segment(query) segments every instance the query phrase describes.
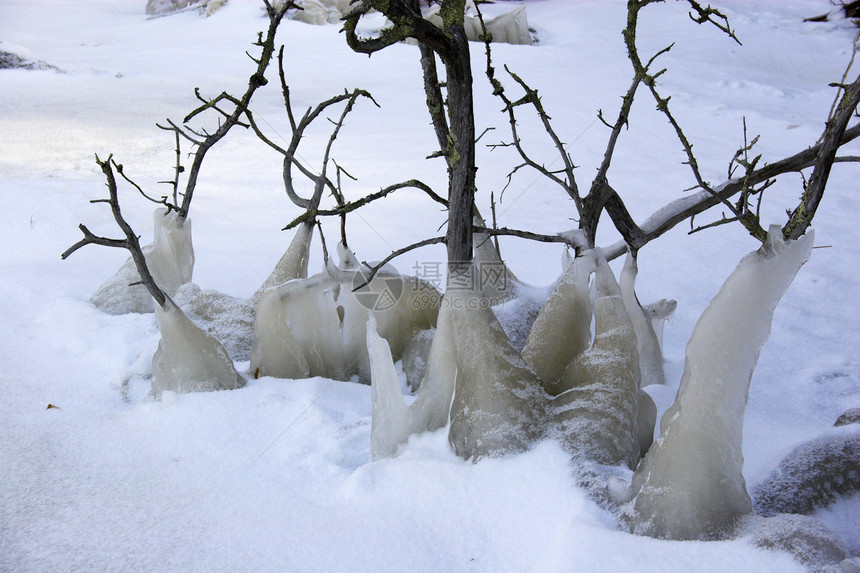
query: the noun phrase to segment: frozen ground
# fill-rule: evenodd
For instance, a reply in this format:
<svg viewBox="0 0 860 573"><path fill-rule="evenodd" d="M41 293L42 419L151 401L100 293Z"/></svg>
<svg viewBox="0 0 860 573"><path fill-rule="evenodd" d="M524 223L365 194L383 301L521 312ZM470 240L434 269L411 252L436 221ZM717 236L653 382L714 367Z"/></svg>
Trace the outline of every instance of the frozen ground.
<svg viewBox="0 0 860 573"><path fill-rule="evenodd" d="M244 390L150 399L144 377L159 339L153 315L105 316L88 303L89 296L126 258L125 253L90 246L63 263L58 255L79 238L79 222L100 233L115 234L106 206L87 203L104 195L103 179L92 156L113 154L130 175L150 189L171 176L172 139L153 125L167 117L179 119L195 106L192 90L242 92L253 65L243 53L266 23L258 4L236 0L208 20L189 13L147 21L142 0L48 2L0 0L0 47L62 70L1 70L0 77L0 566L3 571L116 570L165 571L802 571L789 556L756 549L744 541L676 543L628 535L575 487L566 456L553 441L510 459L465 463L450 452L444 431L414 438L400 458L370 463L370 388L327 380L251 379ZM728 160L742 141L742 119L761 137L759 151L771 161L815 142L835 93L826 83L840 80L855 29L844 23L803 23L801 19L830 9L826 1L763 2L724 0L744 47L688 20L682 2L646 10L640 30L643 51L678 43L663 59L663 85L697 150L706 178L722 181ZM858 166L837 165L815 223L817 248L776 311L774 328L753 380L743 437L747 485L760 482L795 445L827 433L838 415L860 399L860 299ZM444 189L441 160L424 160L436 144L425 113L416 48L397 45L369 59L350 52L337 28L285 22L278 40L287 44L287 72L298 109L355 86L370 90L383 108L361 103L347 122L333 154L359 181L348 186L352 198L413 176ZM612 118L631 76L620 35L624 22L624 2L547 0L528 3L529 19L541 42L536 46L497 46L494 56L541 90L543 101L580 168L580 185L587 184L602 155L607 131L594 117L600 107ZM260 285L290 241L279 229L298 214L281 189L279 157L238 129L209 154L193 204L196 284L246 298ZM678 313L665 332L668 386L651 391L661 411L670 405L683 368L684 346L701 311L743 255L756 246L738 225L692 235L678 228L641 251L639 287L641 300L678 299ZM641 219L691 185L679 144L642 92L609 174L636 218ZM378 260L395 248L434 234L445 215L417 193L406 192L350 217L350 242L361 260ZM550 233L570 228L573 209L560 191L523 172L499 204L499 224ZM502 254L518 276L534 285L549 284L559 272L560 249L512 240L502 241ZM483 49L474 45L478 129L497 126L481 143L503 139L506 125L483 77ZM500 191L514 157L479 146L479 202L489 212L489 190ZM819 513L860 554L857 497ZM255 97L256 114L274 134L289 132L276 81ZM801 177L787 177L766 196L763 222L780 222L800 192ZM151 205L124 194L125 214L147 241L152 231ZM555 159L535 123L524 118L522 128L536 158ZM396 261L400 270L443 260L444 250L428 248ZM312 133L299 152L315 166L328 133ZM615 241L607 221L598 242ZM312 272L320 266L319 247L313 247Z"/></svg>

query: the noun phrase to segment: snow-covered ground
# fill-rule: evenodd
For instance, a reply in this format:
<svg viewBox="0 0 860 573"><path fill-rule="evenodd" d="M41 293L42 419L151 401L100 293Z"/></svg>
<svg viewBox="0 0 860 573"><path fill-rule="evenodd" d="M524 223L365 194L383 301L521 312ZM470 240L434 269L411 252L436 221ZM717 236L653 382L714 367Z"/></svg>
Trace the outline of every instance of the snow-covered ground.
<svg viewBox="0 0 860 573"><path fill-rule="evenodd" d="M789 555L755 548L746 541L669 542L622 533L611 514L597 507L575 485L566 454L552 440L516 457L464 463L450 451L445 431L414 437L399 458L370 462L370 387L318 378L306 380L251 379L243 390L150 398L145 377L158 341L154 315L104 315L88 302L91 293L126 260L126 252L88 246L63 263L58 255L80 238L77 224L116 237L108 207L88 202L105 196L104 179L92 158L113 153L127 174L149 189L172 177L173 139L154 125L168 117L179 119L196 106L193 91L242 93L254 65L243 52L267 23L259 4L235 0L208 19L191 12L147 21L143 0L0 1L0 48L61 70L0 70L0 569L4 571L802 571ZM728 161L743 141L743 117L766 162L794 153L818 139L846 63L855 31L848 22L802 23L802 19L831 9L826 0L765 1L722 0L744 46L689 20L683 2L662 4L644 11L639 34L643 54L677 43L662 59L661 86L694 144L706 179L723 181ZM837 416L860 400L859 168L839 163L814 223L817 248L776 310L773 332L753 378L744 432L746 484L759 483L794 446L829 432ZM350 52L336 26L315 27L286 20L277 38L286 45L286 70L297 110L353 87L368 89L382 108L360 101L335 145L334 156L358 181L346 185L352 199L412 176L444 190L445 176L442 160L424 160L436 147L424 104L416 47L398 44L370 58ZM598 108L613 118L631 76L620 33L626 19L622 1L539 0L527 3L537 46L496 46L494 57L537 87L587 186L602 156L608 130L595 118ZM207 156L192 209L198 286L247 298L261 285L291 239L279 229L299 213L282 192L280 157L238 127ZM662 411L671 403L683 369L684 347L698 317L742 256L757 246L739 225L729 225L690 236L680 227L646 247L640 254L639 297L645 303L665 297L678 299L678 313L665 332L668 386L649 390ZM693 184L669 125L642 91L620 144L609 177L640 221ZM404 191L349 217L349 239L360 260L379 260L395 248L436 234L445 214L418 192ZM497 207L498 224L552 234L572 227L573 208L564 194L533 174L519 173ZM490 190L498 197L516 157L482 145L506 139L507 123L483 76L483 47L474 44L477 131L496 126L479 143L478 204L488 214ZM502 254L518 277L537 286L551 283L559 273L561 248L503 238ZM253 102L258 119L274 138L290 132L275 74ZM818 514L860 554L860 504L855 496ZM790 175L766 192L762 222L781 222L801 191L801 177ZM123 212L146 241L152 236L152 206L125 189ZM522 130L533 155L551 165L556 157L537 123L523 114ZM444 249L430 247L394 261L402 272L444 260ZM299 151L317 169L328 126L311 132ZM616 238L607 220L597 242L610 245ZM320 249L314 245L311 270L320 269ZM334 220L325 226L331 244L338 233ZM511 8L506 3L484 9L492 14Z"/></svg>

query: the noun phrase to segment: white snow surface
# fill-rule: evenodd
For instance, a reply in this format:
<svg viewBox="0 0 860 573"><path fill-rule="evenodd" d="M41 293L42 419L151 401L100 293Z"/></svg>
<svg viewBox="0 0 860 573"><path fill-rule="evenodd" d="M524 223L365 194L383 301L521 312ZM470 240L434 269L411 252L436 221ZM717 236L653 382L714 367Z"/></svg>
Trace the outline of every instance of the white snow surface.
<svg viewBox="0 0 860 573"><path fill-rule="evenodd" d="M172 137L154 126L168 117L179 120L198 104L192 94L242 93L254 65L244 53L267 23L257 2L234 0L208 19L191 12L147 21L143 0L1 0L0 37L61 70L0 70L0 571L803 571L788 555L756 548L746 541L670 542L620 532L614 516L598 507L576 485L567 454L551 439L518 456L465 463L450 452L446 429L412 437L397 458L370 461L371 388L351 382L251 378L241 390L149 397L147 374L159 338L153 314L106 315L92 307L89 296L128 258L124 251L89 246L62 262L58 254L80 239L79 222L99 234L119 236L106 205L88 203L106 196L103 177L92 156L113 154L127 174L152 193L167 194L175 157ZM766 162L797 152L817 140L847 61L855 31L848 22L803 23L801 19L830 10L827 0L772 2L721 0L744 46L689 20L684 2L657 4L641 14L640 45L649 54L676 42L659 64L669 69L659 83L696 149L705 178L724 181L728 161L743 141L743 116ZM753 376L743 433L744 479L750 486L763 479L794 446L824 433L844 410L860 402L860 289L858 165L837 164L815 223L817 248L776 309L772 333ZM441 191L446 187L443 161L423 159L435 150L415 46L397 45L369 58L351 53L337 27L284 21L278 40L286 44L286 70L296 111L356 86L370 91L382 107L359 101L333 148L333 157L359 181L345 183L348 199L415 176ZM603 153L608 131L595 119L598 108L612 118L632 76L620 33L625 23L625 2L540 0L525 3L538 45L494 47L497 74L513 96L519 88L503 74L503 62L536 88L576 163L580 187L587 187ZM237 127L206 158L193 204L196 285L237 297L249 298L268 276L293 237L278 230L300 213L283 192L280 157ZM663 334L667 385L647 388L662 415L673 399L683 370L684 347L700 314L742 256L757 244L734 224L689 236L683 224L639 252L639 300L677 299L679 308ZM642 221L693 184L680 145L643 90L620 141L609 177L636 219ZM380 260L396 248L436 234L446 215L420 193L404 189L348 218L349 244L360 260ZM570 229L575 210L564 192L521 170L496 208L498 224L550 234ZM488 214L491 189L497 200L516 157L483 146L506 138L507 122L483 75L483 47L474 44L477 132L495 126L478 144L478 203ZM547 285L558 277L559 246L501 238L501 254L513 273L528 284ZM274 68L251 106L271 137L290 133ZM801 177L790 175L765 193L763 223L781 222L801 191ZM146 244L152 237L152 205L122 185L123 212ZM858 552L856 499L818 512ZM439 244L394 260L401 272L433 275L445 259ZM520 132L535 158L557 167L553 149L536 121L523 110ZM308 164L318 171L330 124L322 122L299 148ZM608 246L618 239L608 220L602 223L597 242ZM317 236L309 260L312 274L323 265ZM323 223L330 246L336 243L338 221ZM491 17L517 3L484 7Z"/></svg>

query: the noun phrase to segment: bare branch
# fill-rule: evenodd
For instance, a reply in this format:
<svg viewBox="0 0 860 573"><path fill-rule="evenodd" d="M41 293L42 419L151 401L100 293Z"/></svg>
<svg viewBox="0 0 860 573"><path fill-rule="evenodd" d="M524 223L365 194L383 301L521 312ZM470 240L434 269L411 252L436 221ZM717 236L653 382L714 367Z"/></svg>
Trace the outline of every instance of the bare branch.
<svg viewBox="0 0 860 573"><path fill-rule="evenodd" d="M758 185L784 174L799 171L814 166L824 144L818 144L793 155L757 169L743 178L729 179L713 187L716 195L704 190L677 199L665 205L656 211L638 226L644 234L642 246L667 232L679 223L697 215L718 204L724 199L728 199L741 192L745 184L750 185ZM608 259L613 259L625 253L628 247L623 240L603 248ZM840 147L860 137L860 123L845 130L839 142Z"/></svg>
<svg viewBox="0 0 860 573"><path fill-rule="evenodd" d="M109 203L115 221L125 235L125 239L113 239L97 236L92 233L82 224L78 226L84 235L83 239L65 251L60 257L64 260L78 249L89 244L96 244L111 247L125 248L129 251L141 278L141 282L159 305L163 307L166 302L167 296L156 283L149 270L137 236L122 215L119 202L116 180L113 171L113 167L118 167L111 155L103 162L96 155L96 161L106 178L109 192Z"/></svg>
<svg viewBox="0 0 860 573"><path fill-rule="evenodd" d="M125 175L123 167L121 164L117 164L115 161L111 160L116 170L124 180L134 187L139 193L142 196L149 201L153 203L165 206L169 212L172 210L177 210L177 207L167 201L167 196L163 196L159 199L156 199L146 194L138 184Z"/></svg>
<svg viewBox="0 0 860 573"><path fill-rule="evenodd" d="M690 18L698 24L709 23L713 25L725 33L741 46L742 44L736 35L734 30L732 30L727 16L718 10L710 6L704 7L694 0L687 0L697 15L690 14Z"/></svg>
<svg viewBox="0 0 860 573"><path fill-rule="evenodd" d="M266 6L269 17L269 24L265 39L261 32L255 45L262 48L260 57L257 61L257 68L250 77L246 91L239 100L242 105L235 108L232 113L219 123L218 128L212 133L205 136L202 141L197 142L197 146L192 163L189 169L182 204L179 210L179 214L182 219L187 218L203 159L210 148L223 138L234 125L241 123L240 119L257 88L266 84L265 71L274 52L274 39L279 24L288 9L295 7L293 1L286 1L279 9L275 10L270 6ZM219 96L209 106L205 105L194 111L186 117L186 122L209 107L213 107L223 97Z"/></svg>
<svg viewBox="0 0 860 573"><path fill-rule="evenodd" d="M789 219L783 229L784 236L788 239L795 239L803 235L811 223L823 195L832 166L849 122L855 112L860 101L860 74L852 84L846 88L840 101L827 123L815 161L813 171L809 181L804 190L799 204L791 214Z"/></svg>
<svg viewBox="0 0 860 573"><path fill-rule="evenodd" d="M361 284L353 288L353 292L361 289L369 284L380 270L388 263L395 258L418 248L435 244L446 243L446 237L440 236L423 240L394 251L388 256L376 265L372 266L365 262L362 263L371 271L365 278L366 280Z"/></svg>
<svg viewBox="0 0 860 573"><path fill-rule="evenodd" d="M489 228L481 226L473 226L473 231L477 233L482 233L486 234L490 237L503 236L512 236L537 242L550 243L563 243L571 246L575 246L567 237L561 234L547 235L517 229L513 229L505 227L495 228Z"/></svg>
<svg viewBox="0 0 860 573"><path fill-rule="evenodd" d="M283 230L288 230L304 222L312 220L319 216L339 216L355 210L369 203L382 198L399 189L408 188L415 188L425 192L430 198L444 206L448 207L448 202L443 198L437 194L427 185L417 180L412 179L407 181L395 184L361 198L353 202L343 204L333 209L327 210L309 209L301 215L288 224Z"/></svg>

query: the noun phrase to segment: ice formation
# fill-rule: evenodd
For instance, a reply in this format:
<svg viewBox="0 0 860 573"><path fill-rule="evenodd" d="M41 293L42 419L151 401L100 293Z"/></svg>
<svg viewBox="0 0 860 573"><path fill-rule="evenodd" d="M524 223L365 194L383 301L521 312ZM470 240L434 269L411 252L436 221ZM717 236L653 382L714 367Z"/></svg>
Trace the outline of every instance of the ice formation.
<svg viewBox="0 0 860 573"><path fill-rule="evenodd" d="M154 211L154 242L142 248L150 272L160 288L170 296L174 295L180 286L191 281L194 263L190 220L182 220L175 211L167 212L165 208ZM102 284L90 300L98 308L110 314L143 313L153 312L153 301L146 288L139 284L140 276L133 260L129 258L112 277Z"/></svg>
<svg viewBox="0 0 860 573"><path fill-rule="evenodd" d="M743 258L701 316L687 345L685 368L676 400L661 419L661 434L635 472L632 484L625 496L629 501L624 509L623 518L635 532L668 539L702 539L718 536L740 516L751 512L752 506L742 474L743 457L741 448L743 420L750 380L761 350L769 335L775 307L810 253L813 239L811 232L795 241L785 242L778 226L772 226L765 245Z"/></svg>
<svg viewBox="0 0 860 573"><path fill-rule="evenodd" d="M640 458L644 458L653 441L657 415L657 407L651 396L644 391L640 389L638 397L637 436Z"/></svg>
<svg viewBox="0 0 860 573"><path fill-rule="evenodd" d="M212 336L192 323L188 317L168 297L164 306L155 305L155 315L161 335L161 339L152 361L153 376L151 390L153 395L158 396L165 391L180 393L237 389L245 386L245 380L236 370L225 348Z"/></svg>
<svg viewBox="0 0 860 573"><path fill-rule="evenodd" d="M497 43L520 44L532 44L533 42L529 29L525 6L520 6L509 12L485 21L486 29L492 36L492 41ZM467 0L466 5L467 13L464 20L464 27L468 41L481 41L483 31L479 19L474 14L474 4L472 0ZM442 19L438 12L438 6L434 6L424 15L428 20L441 27Z"/></svg>
<svg viewBox="0 0 860 573"><path fill-rule="evenodd" d="M541 309L532 327L522 353L523 358L534 370L550 395L558 395L562 390L558 382L567 367L581 352L588 348L591 338L591 323L592 311L589 293L589 278L596 265L594 251L588 251L575 259L567 268L558 284Z"/></svg>
<svg viewBox="0 0 860 573"><path fill-rule="evenodd" d="M833 503L840 496L847 496L860 492L860 429L847 428L843 430L833 430L830 434L800 445L786 456L766 479L751 489L756 513L767 516L779 513L792 513L807 514Z"/></svg>
<svg viewBox="0 0 860 573"><path fill-rule="evenodd" d="M371 451L374 460L395 455L400 447L412 434L439 429L447 424L454 388L457 366L451 327L451 312L446 306L439 313L437 326L427 361L425 373L413 403L407 407L401 394L400 381L394 366L388 342L377 334L376 321L372 313L368 316L367 333L367 344L372 380L372 406Z"/></svg>
<svg viewBox="0 0 860 573"><path fill-rule="evenodd" d="M665 384L661 343L652 324L652 317L642 307L635 292L635 282L638 272L638 263L632 253L628 252L619 280L623 301L631 320L636 335L639 358L642 386L653 384Z"/></svg>
<svg viewBox="0 0 860 573"><path fill-rule="evenodd" d="M308 264L310 245L313 234L313 225L305 223L299 226L289 246L269 276L254 295L253 300L258 303L263 292L271 288L279 286L291 280L299 278L308 278Z"/></svg>
<svg viewBox="0 0 860 573"><path fill-rule="evenodd" d="M475 291L448 288L444 303L450 306L452 336L456 353L456 386L450 413L449 442L456 453L463 458L475 460L487 456L496 456L523 451L543 435L545 428L546 408L548 398L535 374L511 344L485 298Z"/></svg>
<svg viewBox="0 0 860 573"><path fill-rule="evenodd" d="M474 247L474 258L475 278L480 284L483 294L490 302L491 306L495 306L516 297L518 288L520 284L517 278L508 268L502 260L498 251L489 234L480 232L476 232L473 239ZM473 220L474 225L484 227L486 222L478 215L474 215Z"/></svg>
<svg viewBox="0 0 860 573"><path fill-rule="evenodd" d="M253 340L254 315L256 308L251 300L233 297L214 290L202 289L194 283L186 283L179 288L173 300L193 322L211 334L222 343L234 361L249 361Z"/></svg>
<svg viewBox="0 0 860 573"><path fill-rule="evenodd" d="M264 292L258 304L254 328L254 343L251 353L251 371L256 376L272 376L286 378L303 378L311 376L322 376L339 380L348 380L356 374L362 382L371 382L366 345L366 325L368 312L373 312L377 321L379 334L388 341L393 355L398 359L416 332L434 326L441 297L432 285L418 280L384 272L379 272L369 284L354 292L365 281L363 273L331 266L322 273L306 279L293 280Z"/></svg>
<svg viewBox="0 0 860 573"><path fill-rule="evenodd" d="M666 321L670 319L677 307L677 301L669 299L662 299L658 301L647 305L643 309L650 320L660 348L661 356L663 349L663 334Z"/></svg>
<svg viewBox="0 0 860 573"><path fill-rule="evenodd" d="M298 0L296 3L301 6L301 9L291 10L287 16L293 19L309 24L318 25L333 24L338 23L342 16L349 11L350 0Z"/></svg>
<svg viewBox="0 0 860 573"><path fill-rule="evenodd" d="M593 344L573 361L563 373L559 386L562 391L552 402L554 420L561 433L562 444L572 455L607 465L624 464L633 468L638 460L640 452L638 420L638 406L640 387L639 362L635 333L613 274L601 253L598 253L595 280L599 296L594 303L595 335Z"/></svg>

